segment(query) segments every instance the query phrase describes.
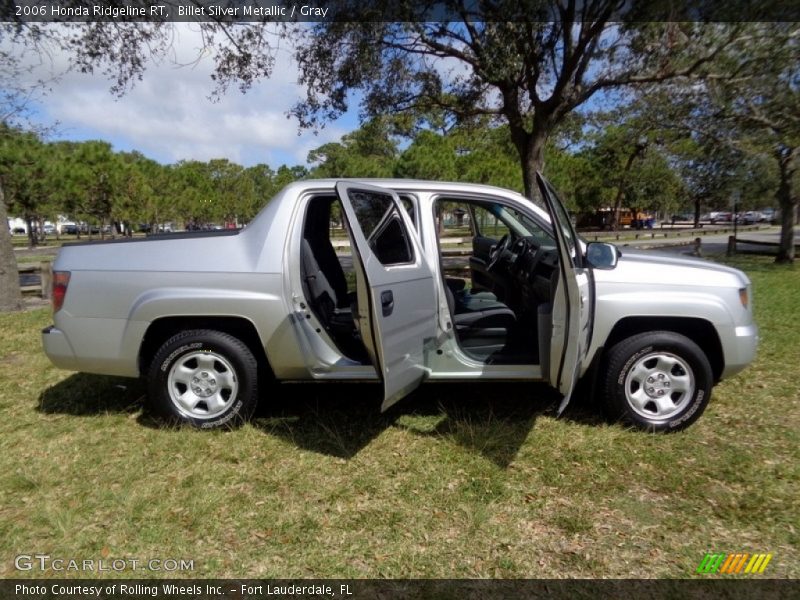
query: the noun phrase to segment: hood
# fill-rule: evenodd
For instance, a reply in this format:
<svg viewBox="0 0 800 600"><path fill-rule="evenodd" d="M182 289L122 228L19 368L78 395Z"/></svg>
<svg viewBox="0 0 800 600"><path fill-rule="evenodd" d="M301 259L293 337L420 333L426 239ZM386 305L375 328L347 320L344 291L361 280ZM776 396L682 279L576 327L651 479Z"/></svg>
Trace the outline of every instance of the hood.
<svg viewBox="0 0 800 600"><path fill-rule="evenodd" d="M750 281L742 271L703 259L658 252L638 250L625 247L619 248L621 256L615 269L608 270L594 270L596 279L611 282L678 286L683 285L690 286L735 287L740 288L749 285Z"/></svg>

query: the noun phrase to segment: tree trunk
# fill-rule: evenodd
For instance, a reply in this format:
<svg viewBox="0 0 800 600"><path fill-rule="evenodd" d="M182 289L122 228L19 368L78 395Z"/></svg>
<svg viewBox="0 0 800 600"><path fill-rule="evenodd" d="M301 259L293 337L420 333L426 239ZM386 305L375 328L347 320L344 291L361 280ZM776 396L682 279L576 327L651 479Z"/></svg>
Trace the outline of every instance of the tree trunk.
<svg viewBox="0 0 800 600"><path fill-rule="evenodd" d="M643 151L643 146L637 143L633 152L629 155L617 185L617 192L615 198L613 215L612 220L612 229L615 231L619 229L620 213L622 200L624 197L628 181L628 175L634 161ZM637 214L633 209L631 227L634 227Z"/></svg>
<svg viewBox="0 0 800 600"><path fill-rule="evenodd" d="M780 181L776 194L781 210L781 228L779 248L775 263L793 263L795 255L794 228L794 218L797 202L797 198L792 195L792 178L794 171L791 167L789 159L779 159Z"/></svg>
<svg viewBox="0 0 800 600"><path fill-rule="evenodd" d="M27 227L28 239L28 245L29 249L32 249L38 245L37 240L37 233L34 226L34 218L27 214L25 216L25 222Z"/></svg>
<svg viewBox="0 0 800 600"><path fill-rule="evenodd" d="M8 224L7 209L3 192L2 183L0 183L0 311L12 311L21 310L23 306L19 282L19 274Z"/></svg>
<svg viewBox="0 0 800 600"><path fill-rule="evenodd" d="M549 133L548 129L541 125L535 126L533 132L529 132L521 127L511 127L511 138L519 154L523 178L524 192L525 196L535 202L542 203L536 181L536 173L542 171L544 166L544 149Z"/></svg>

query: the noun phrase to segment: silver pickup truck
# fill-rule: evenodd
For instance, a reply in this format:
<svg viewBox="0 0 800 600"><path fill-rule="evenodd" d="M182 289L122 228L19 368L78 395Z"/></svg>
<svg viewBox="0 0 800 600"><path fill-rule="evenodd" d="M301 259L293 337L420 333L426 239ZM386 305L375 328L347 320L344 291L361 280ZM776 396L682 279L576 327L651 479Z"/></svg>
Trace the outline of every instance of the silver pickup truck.
<svg viewBox="0 0 800 600"><path fill-rule="evenodd" d="M147 378L151 406L164 417L208 429L247 420L273 380L381 380L384 410L427 380L522 380L547 382L563 394L559 415L582 377L611 417L648 430L669 431L687 427L703 413L715 383L740 371L753 360L759 335L753 321L750 282L741 271L699 260L645 254L603 243L586 243L575 233L568 214L546 180L537 178L547 211L517 193L481 185L400 180L301 181L287 186L241 231L154 235L150 238L64 246L54 265L54 325L43 330L44 351L56 366L76 371Z"/></svg>

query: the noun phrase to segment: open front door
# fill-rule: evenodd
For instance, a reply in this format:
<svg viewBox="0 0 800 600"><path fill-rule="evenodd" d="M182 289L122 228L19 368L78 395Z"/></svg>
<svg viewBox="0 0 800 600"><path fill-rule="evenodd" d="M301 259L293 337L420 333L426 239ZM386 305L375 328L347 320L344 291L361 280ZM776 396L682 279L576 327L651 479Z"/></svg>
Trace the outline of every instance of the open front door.
<svg viewBox="0 0 800 600"><path fill-rule="evenodd" d="M538 172L537 183L550 215L559 252L559 280L553 300L552 329L550 348L549 372L543 374L553 386L564 395L558 410L559 416L568 404L579 374L580 366L587 353L591 332L591 318L593 302L593 292L576 233L573 227L568 213L550 185Z"/></svg>
<svg viewBox="0 0 800 600"><path fill-rule="evenodd" d="M384 383L383 411L416 388L428 373L424 365L423 347L435 338L437 309L433 274L429 268L412 224L397 195L388 189L360 183L339 182L336 186L353 243L353 257L357 280L357 311L354 317L370 357Z"/></svg>

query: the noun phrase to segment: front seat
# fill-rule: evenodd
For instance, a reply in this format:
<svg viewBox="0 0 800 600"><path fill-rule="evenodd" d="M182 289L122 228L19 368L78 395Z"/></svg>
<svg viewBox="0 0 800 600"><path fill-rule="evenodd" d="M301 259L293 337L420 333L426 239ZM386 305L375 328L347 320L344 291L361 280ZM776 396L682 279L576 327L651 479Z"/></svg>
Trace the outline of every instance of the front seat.
<svg viewBox="0 0 800 600"><path fill-rule="evenodd" d="M502 350L506 345L509 332L517 323L515 313L509 308L495 299L478 297L470 298L465 302L458 299L472 296L462 291L455 295L449 286L445 284L445 292L459 342L463 348L479 358L484 359L494 353Z"/></svg>

